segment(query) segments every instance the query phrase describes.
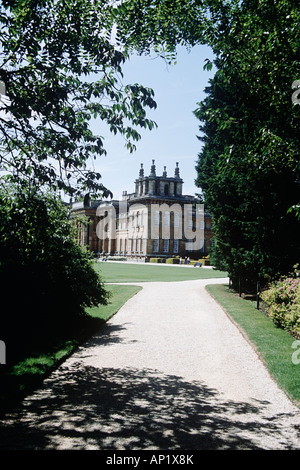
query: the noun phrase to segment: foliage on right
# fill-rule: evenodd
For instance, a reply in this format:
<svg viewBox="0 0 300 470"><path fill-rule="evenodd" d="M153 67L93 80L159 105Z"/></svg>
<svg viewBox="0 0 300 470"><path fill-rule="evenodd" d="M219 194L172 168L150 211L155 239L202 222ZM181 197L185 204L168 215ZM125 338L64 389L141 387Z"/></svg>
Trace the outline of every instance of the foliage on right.
<svg viewBox="0 0 300 470"><path fill-rule="evenodd" d="M254 286L259 279L261 283L282 274L287 274L300 258L299 236L300 232L299 205L300 198L299 151L299 104L292 101L292 84L300 78L299 61L299 9L293 1L282 0L276 1L257 0L233 3L221 13L219 9L219 20L212 18L213 23L211 44L216 57L215 64L217 71L206 90L207 97L198 105L195 115L201 121L199 138L204 144L198 156L196 184L202 188L206 206L211 212L214 220L215 246L211 255L213 264L220 269L229 271L235 288L240 280Z"/></svg>
<svg viewBox="0 0 300 470"><path fill-rule="evenodd" d="M296 276L297 272L296 270L288 276L284 276L271 284L268 289L261 293L261 297L267 306L267 311L268 315L277 326L286 330L293 336L300 339L300 278Z"/></svg>

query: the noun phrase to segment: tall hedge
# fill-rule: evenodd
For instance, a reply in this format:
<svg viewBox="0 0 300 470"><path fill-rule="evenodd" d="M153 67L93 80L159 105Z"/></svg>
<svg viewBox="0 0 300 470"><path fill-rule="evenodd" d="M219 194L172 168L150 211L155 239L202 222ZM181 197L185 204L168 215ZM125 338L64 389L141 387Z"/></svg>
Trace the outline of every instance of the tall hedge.
<svg viewBox="0 0 300 470"><path fill-rule="evenodd" d="M72 224L66 207L55 194L45 194L27 185L14 188L2 186L0 188L0 258L1 318L1 341L13 341L13 350L37 335L47 336L49 330L56 329L58 333L62 328L71 327L76 318L84 314L85 308L107 303L108 295L100 278L93 268L88 253L84 252L76 243Z"/></svg>

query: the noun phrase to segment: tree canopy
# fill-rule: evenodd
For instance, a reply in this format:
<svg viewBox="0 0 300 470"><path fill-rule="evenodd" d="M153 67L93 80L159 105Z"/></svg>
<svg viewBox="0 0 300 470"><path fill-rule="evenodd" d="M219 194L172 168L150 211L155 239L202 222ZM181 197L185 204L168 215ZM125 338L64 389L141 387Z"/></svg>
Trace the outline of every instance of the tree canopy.
<svg viewBox="0 0 300 470"><path fill-rule="evenodd" d="M91 161L106 153L102 130L105 125L113 133L122 135L130 152L135 149L135 142L139 140L138 127L151 129L156 124L146 117L146 108L155 108L154 94L152 90L137 84L123 85L122 80L122 65L126 56L112 36L112 26L113 4L107 0L38 0L3 0L0 11L0 81L1 85L0 134L1 149L0 160L0 169L9 174L12 180L28 178L41 184L62 189L70 193L86 191L108 195L109 191L100 181L101 175L93 170ZM99 135L93 133L89 125L93 119L99 119L100 124Z"/></svg>
<svg viewBox="0 0 300 470"><path fill-rule="evenodd" d="M296 215L300 200L299 171L299 107L292 101L292 86L299 73L299 10L294 2L282 0L277 2L243 2L238 10L233 10L222 31L225 40L216 41L220 50L216 61L217 73L207 89L207 98L200 103L195 113L202 123L201 128L204 145L199 155L197 166L197 184L203 188L207 203L215 219L216 245L213 258L216 265L226 267L234 278L242 277L254 281L291 270L293 265L299 261L299 220Z"/></svg>

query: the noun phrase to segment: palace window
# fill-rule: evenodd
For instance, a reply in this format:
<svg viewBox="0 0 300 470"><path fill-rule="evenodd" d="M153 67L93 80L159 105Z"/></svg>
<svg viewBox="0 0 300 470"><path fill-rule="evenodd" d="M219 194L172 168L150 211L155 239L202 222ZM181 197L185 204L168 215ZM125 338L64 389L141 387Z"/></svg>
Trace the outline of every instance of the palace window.
<svg viewBox="0 0 300 470"><path fill-rule="evenodd" d="M159 241L158 239L154 239L153 242L153 252L158 252L159 250Z"/></svg>

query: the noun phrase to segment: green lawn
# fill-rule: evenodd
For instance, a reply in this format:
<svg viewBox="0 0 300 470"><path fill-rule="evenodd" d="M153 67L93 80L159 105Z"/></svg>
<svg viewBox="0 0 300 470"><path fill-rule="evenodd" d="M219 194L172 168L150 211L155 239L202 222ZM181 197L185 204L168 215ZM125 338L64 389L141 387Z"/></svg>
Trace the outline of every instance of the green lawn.
<svg viewBox="0 0 300 470"><path fill-rule="evenodd" d="M128 300L140 290L142 289L141 287L128 285L129 286L121 285L110 285L106 287L106 291L107 290L111 293L111 297L107 306L99 305L101 306L86 309L86 311L90 316L94 318L98 318L106 321L118 311L122 306Z"/></svg>
<svg viewBox="0 0 300 470"><path fill-rule="evenodd" d="M208 285L207 290L224 309L227 313L237 325L246 335L264 362L270 373L277 382L280 387L286 392L294 403L300 406L300 364L295 364L291 357L296 350L292 347L295 340L288 332L275 326L273 322L262 312L256 309L256 302L245 300L229 290L228 286L222 285Z"/></svg>
<svg viewBox="0 0 300 470"><path fill-rule="evenodd" d="M94 266L97 272L99 272L105 283L148 282L167 282L191 280L227 277L227 272L223 272L207 268L195 268L191 266L179 266L159 265L148 263L132 264L125 262L96 262Z"/></svg>

